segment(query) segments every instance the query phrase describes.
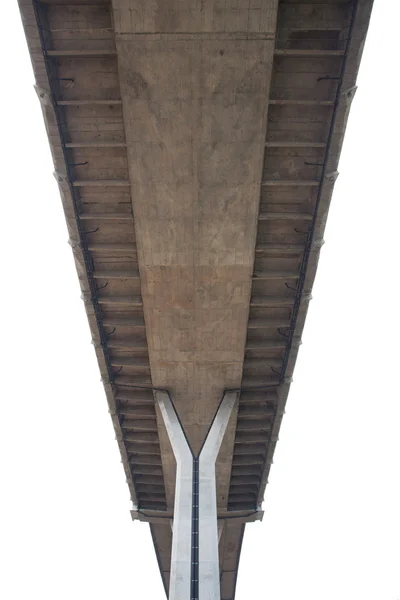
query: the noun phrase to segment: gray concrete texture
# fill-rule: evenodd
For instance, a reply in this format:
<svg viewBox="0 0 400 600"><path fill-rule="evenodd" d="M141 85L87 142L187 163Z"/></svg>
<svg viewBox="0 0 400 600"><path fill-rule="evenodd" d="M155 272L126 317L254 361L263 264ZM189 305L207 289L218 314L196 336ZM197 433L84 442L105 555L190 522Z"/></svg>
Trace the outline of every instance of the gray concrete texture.
<svg viewBox="0 0 400 600"><path fill-rule="evenodd" d="M182 3L170 0L18 0L27 38L83 298L134 508L132 517L149 521L165 588L169 579L176 462L151 387L168 388L193 448L198 451L225 388L242 388L238 408L230 419L216 466L218 516L221 530L219 552L222 599L233 599L244 523L260 518L259 506L262 502L309 303L342 144L373 0L345 1L317 0L188 0ZM238 519L223 521L228 513Z"/></svg>

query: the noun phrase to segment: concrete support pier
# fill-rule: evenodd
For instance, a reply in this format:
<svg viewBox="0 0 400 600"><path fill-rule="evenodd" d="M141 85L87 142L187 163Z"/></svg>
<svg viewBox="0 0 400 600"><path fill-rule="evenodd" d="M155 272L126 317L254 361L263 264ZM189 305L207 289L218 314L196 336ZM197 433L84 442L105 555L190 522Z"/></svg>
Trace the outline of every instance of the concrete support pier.
<svg viewBox="0 0 400 600"><path fill-rule="evenodd" d="M238 399L238 392L228 392L224 395L210 427L205 440L198 455L194 454L189 444L175 409L167 392L156 391L156 397L168 434L177 464L176 477L169 600L220 600L219 556L218 547L219 541L217 515L215 464L231 413Z"/></svg>

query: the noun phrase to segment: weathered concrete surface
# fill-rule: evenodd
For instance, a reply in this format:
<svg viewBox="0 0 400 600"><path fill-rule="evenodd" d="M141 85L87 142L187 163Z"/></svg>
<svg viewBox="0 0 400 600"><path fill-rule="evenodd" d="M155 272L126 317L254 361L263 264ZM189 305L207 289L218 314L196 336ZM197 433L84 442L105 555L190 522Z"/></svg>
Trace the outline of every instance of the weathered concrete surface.
<svg viewBox="0 0 400 600"><path fill-rule="evenodd" d="M266 113L273 40L200 40L195 36L144 36L125 35L117 37L117 44L130 173L133 191L132 198L147 336L153 385L170 390L193 449L198 450L217 407L223 388L239 386L241 380L256 236L261 169L264 152Z"/></svg>
<svg viewBox="0 0 400 600"><path fill-rule="evenodd" d="M372 4L371 0L357 2L300 0L203 1L121 0L47 0L43 2L19 0L81 288L109 406L135 510L132 516L149 521L164 583L168 587L171 547L170 520L173 516L175 461L152 396L151 385L169 387L194 448L198 448L225 387L242 385L237 418L230 420L217 464L218 517L223 524L220 545L221 599L233 599L244 524L261 516L255 510L262 501L310 299L344 133ZM223 521L228 511L236 520Z"/></svg>
<svg viewBox="0 0 400 600"><path fill-rule="evenodd" d="M130 7L133 14L138 7L136 2L117 2L114 6L114 18L130 175L142 293L153 385L169 389L194 451L199 449L225 387L238 387L241 381L256 237L261 171L263 156L277 4L269 3L259 39L247 40L248 10L243 10L237 25L239 34L210 35L207 23L200 22L198 13L190 9L173 24L157 17L153 22L128 30L130 20L118 14ZM224 443L226 460L218 465L218 503L223 509L227 507L234 423ZM173 469L173 458L162 424L159 420L163 464L165 469ZM173 478L166 478L167 504L173 501Z"/></svg>

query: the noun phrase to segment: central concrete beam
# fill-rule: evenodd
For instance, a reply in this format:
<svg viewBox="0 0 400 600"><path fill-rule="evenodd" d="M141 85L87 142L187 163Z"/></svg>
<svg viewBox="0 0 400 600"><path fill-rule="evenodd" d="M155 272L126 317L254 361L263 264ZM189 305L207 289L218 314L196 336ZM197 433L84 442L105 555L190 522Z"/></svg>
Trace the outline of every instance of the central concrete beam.
<svg viewBox="0 0 400 600"><path fill-rule="evenodd" d="M118 0L113 3L120 78L142 293L152 378L154 386L170 389L193 450L198 451L217 407L223 388L240 386L246 336L256 233L276 16L276 2L262 3L261 20L256 23L248 8L235 10L235 27L222 34L213 28L220 17L219 3L205 2L209 15L200 16L194 2L189 2L181 12L175 10L176 2L147 2ZM227 5L225 17L227 24L233 13ZM229 485L222 473L221 490ZM214 26L208 25L212 14Z"/></svg>

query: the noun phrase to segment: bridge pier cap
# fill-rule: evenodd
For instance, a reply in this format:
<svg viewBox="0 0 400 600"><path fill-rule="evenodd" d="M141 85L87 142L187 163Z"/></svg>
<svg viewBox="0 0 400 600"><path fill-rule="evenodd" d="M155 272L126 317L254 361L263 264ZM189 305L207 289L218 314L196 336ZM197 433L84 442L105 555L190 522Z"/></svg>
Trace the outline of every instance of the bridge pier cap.
<svg viewBox="0 0 400 600"><path fill-rule="evenodd" d="M191 448L169 394L163 391L156 391L155 395L169 438L177 464L175 494L169 600L220 600L219 555L218 549L219 537L217 511L215 465L223 438L233 409L238 400L238 392L232 391L224 394L199 453L195 455Z"/></svg>

